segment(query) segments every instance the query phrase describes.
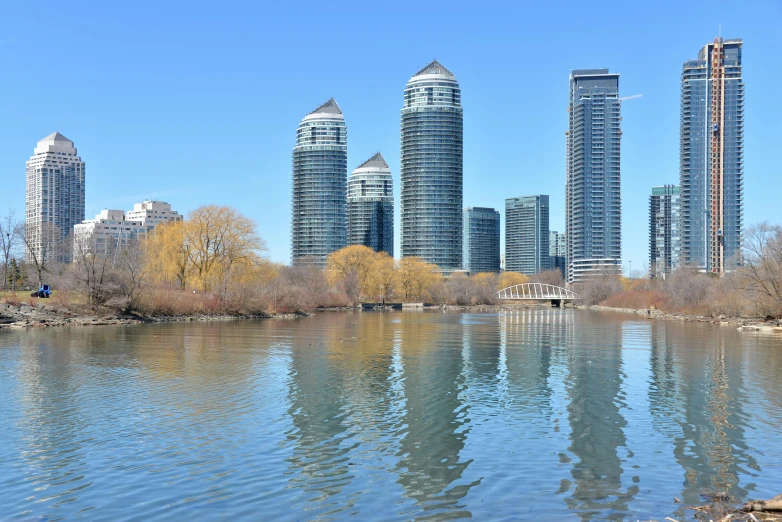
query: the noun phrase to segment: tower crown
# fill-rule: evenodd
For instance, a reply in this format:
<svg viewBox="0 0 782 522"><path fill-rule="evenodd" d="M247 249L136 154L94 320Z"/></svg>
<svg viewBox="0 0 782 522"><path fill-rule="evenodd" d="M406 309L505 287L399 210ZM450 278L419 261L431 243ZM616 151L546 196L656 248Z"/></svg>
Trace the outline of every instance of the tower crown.
<svg viewBox="0 0 782 522"><path fill-rule="evenodd" d="M329 100L311 112L310 111L309 115L320 114L337 114L341 115L343 114L335 99L332 96Z"/></svg>
<svg viewBox="0 0 782 522"><path fill-rule="evenodd" d="M436 59L413 75L413 78L424 75L438 75L447 77L451 79L455 79L455 75L449 70L445 67Z"/></svg>
<svg viewBox="0 0 782 522"><path fill-rule="evenodd" d="M372 168L388 169L389 167L385 160L380 152L378 152L370 158L363 163L357 167L357 169Z"/></svg>

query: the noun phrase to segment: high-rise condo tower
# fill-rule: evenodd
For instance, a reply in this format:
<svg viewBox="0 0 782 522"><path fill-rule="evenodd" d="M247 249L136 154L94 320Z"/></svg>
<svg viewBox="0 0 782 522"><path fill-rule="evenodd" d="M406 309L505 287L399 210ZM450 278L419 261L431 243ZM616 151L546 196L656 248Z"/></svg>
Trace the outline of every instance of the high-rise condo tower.
<svg viewBox="0 0 782 522"><path fill-rule="evenodd" d="M349 245L363 245L371 248L378 252L384 251L393 257L394 210L393 197L393 182L390 169L382 156L379 152L353 170L348 180L347 207L347 241Z"/></svg>
<svg viewBox="0 0 782 522"><path fill-rule="evenodd" d="M505 200L505 240L506 270L531 275L551 268L550 261L549 195L536 195L523 197L509 198Z"/></svg>
<svg viewBox="0 0 782 522"><path fill-rule="evenodd" d="M405 89L401 120L401 257L418 256L448 272L462 268L463 134L463 114L459 84L451 72L435 60L415 74L409 81Z"/></svg>
<svg viewBox="0 0 782 522"><path fill-rule="evenodd" d="M618 273L621 269L621 219L620 176L621 102L618 95L619 74L609 73L608 69L575 70L570 74L569 128L566 134L566 211L567 279L569 283L582 282L591 275Z"/></svg>
<svg viewBox="0 0 782 522"><path fill-rule="evenodd" d="M463 260L464 268L474 274L484 272L500 273L500 213L493 208L477 207L469 207L464 210L463 223L464 230L463 235Z"/></svg>
<svg viewBox="0 0 782 522"><path fill-rule="evenodd" d="M27 245L26 258L28 263L33 263L33 257L40 263L47 261L66 263L71 261L71 241L74 225L81 223L85 216L85 162L79 157L73 142L57 131L39 141L34 151L34 155L26 162L26 209L25 232Z"/></svg>
<svg viewBox="0 0 782 522"><path fill-rule="evenodd" d="M700 50L698 59L684 62L681 83L680 174L681 196L682 252L681 263L705 271L721 274L740 265L743 207L743 142L744 84L742 78L742 39L726 40L716 38Z"/></svg>
<svg viewBox="0 0 782 522"><path fill-rule="evenodd" d="M680 186L665 185L652 188L649 206L649 269L651 278L663 277L679 266L681 249L680 218L681 201L680 194Z"/></svg>
<svg viewBox="0 0 782 522"><path fill-rule="evenodd" d="M293 264L306 263L324 267L329 254L346 246L346 208L347 152L346 127L343 114L335 100L331 99L304 117L298 128L296 145L293 150L292 193L291 260Z"/></svg>

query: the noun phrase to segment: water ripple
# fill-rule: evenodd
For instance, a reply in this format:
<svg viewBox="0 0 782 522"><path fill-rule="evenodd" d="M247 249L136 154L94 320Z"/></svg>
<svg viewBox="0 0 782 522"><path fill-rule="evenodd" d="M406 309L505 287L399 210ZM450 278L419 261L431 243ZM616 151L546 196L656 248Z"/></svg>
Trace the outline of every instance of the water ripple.
<svg viewBox="0 0 782 522"><path fill-rule="evenodd" d="M295 520L338 520L353 517L387 520L519 519L660 519L686 516L673 497L696 504L704 493L725 489L737 500L772 497L782 488L782 382L782 352L779 341L704 324L678 324L568 310L531 309L499 314L412 313L322 314L302 321L268 321L0 332L0 513L16 518L157 520L213 518Z"/></svg>

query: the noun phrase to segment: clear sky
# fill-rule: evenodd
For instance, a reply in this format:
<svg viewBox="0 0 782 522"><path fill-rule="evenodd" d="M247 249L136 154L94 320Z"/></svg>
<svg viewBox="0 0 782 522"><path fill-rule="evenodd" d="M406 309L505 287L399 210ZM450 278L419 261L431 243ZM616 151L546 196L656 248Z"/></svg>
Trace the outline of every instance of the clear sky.
<svg viewBox="0 0 782 522"><path fill-rule="evenodd" d="M151 2L6 2L0 16L0 213L11 207L24 216L25 162L39 139L57 130L74 141L87 166L86 214L89 219L104 208L127 209L144 198L162 199L184 212L209 203L233 206L256 220L273 261L288 262L290 246L291 153L300 119L333 95L342 108L348 128L348 172L379 150L391 166L395 182L398 248L400 111L404 86L412 74L436 57L454 73L461 84L464 113L464 206L492 206L504 213L504 198L545 193L551 196L551 228L563 231L568 80L570 69L604 67L620 74L620 96L643 94L643 98L624 102L622 156L623 255L635 271L648 265L648 198L652 185L678 184L680 71L684 60L697 58L697 50L716 36L721 23L724 38L744 38L745 124L745 225L767 219L780 224L780 163L782 115L778 89L782 83L782 3L778 0L683 2L517 2L318 1L280 2L193 1Z"/></svg>

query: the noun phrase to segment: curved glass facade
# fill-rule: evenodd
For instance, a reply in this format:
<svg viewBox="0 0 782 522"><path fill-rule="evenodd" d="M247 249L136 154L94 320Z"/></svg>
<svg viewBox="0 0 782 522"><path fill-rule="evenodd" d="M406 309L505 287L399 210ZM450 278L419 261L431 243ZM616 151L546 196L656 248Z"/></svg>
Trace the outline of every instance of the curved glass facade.
<svg viewBox="0 0 782 522"><path fill-rule="evenodd" d="M378 252L384 251L393 257L394 212L393 195L393 183L390 169L381 154L378 153L354 170L348 180L347 211L347 240L349 245L363 245L371 248Z"/></svg>
<svg viewBox="0 0 782 522"><path fill-rule="evenodd" d="M346 127L343 114L333 98L302 119L297 131L297 143L293 150L292 217L291 235L292 241L291 258L292 264L309 263L324 267L329 254L346 246L346 201L347 155Z"/></svg>
<svg viewBox="0 0 782 522"><path fill-rule="evenodd" d="M413 76L406 86L401 114L401 257L418 256L448 272L462 267L463 135L463 114L460 89L454 75L438 62L434 61Z"/></svg>

